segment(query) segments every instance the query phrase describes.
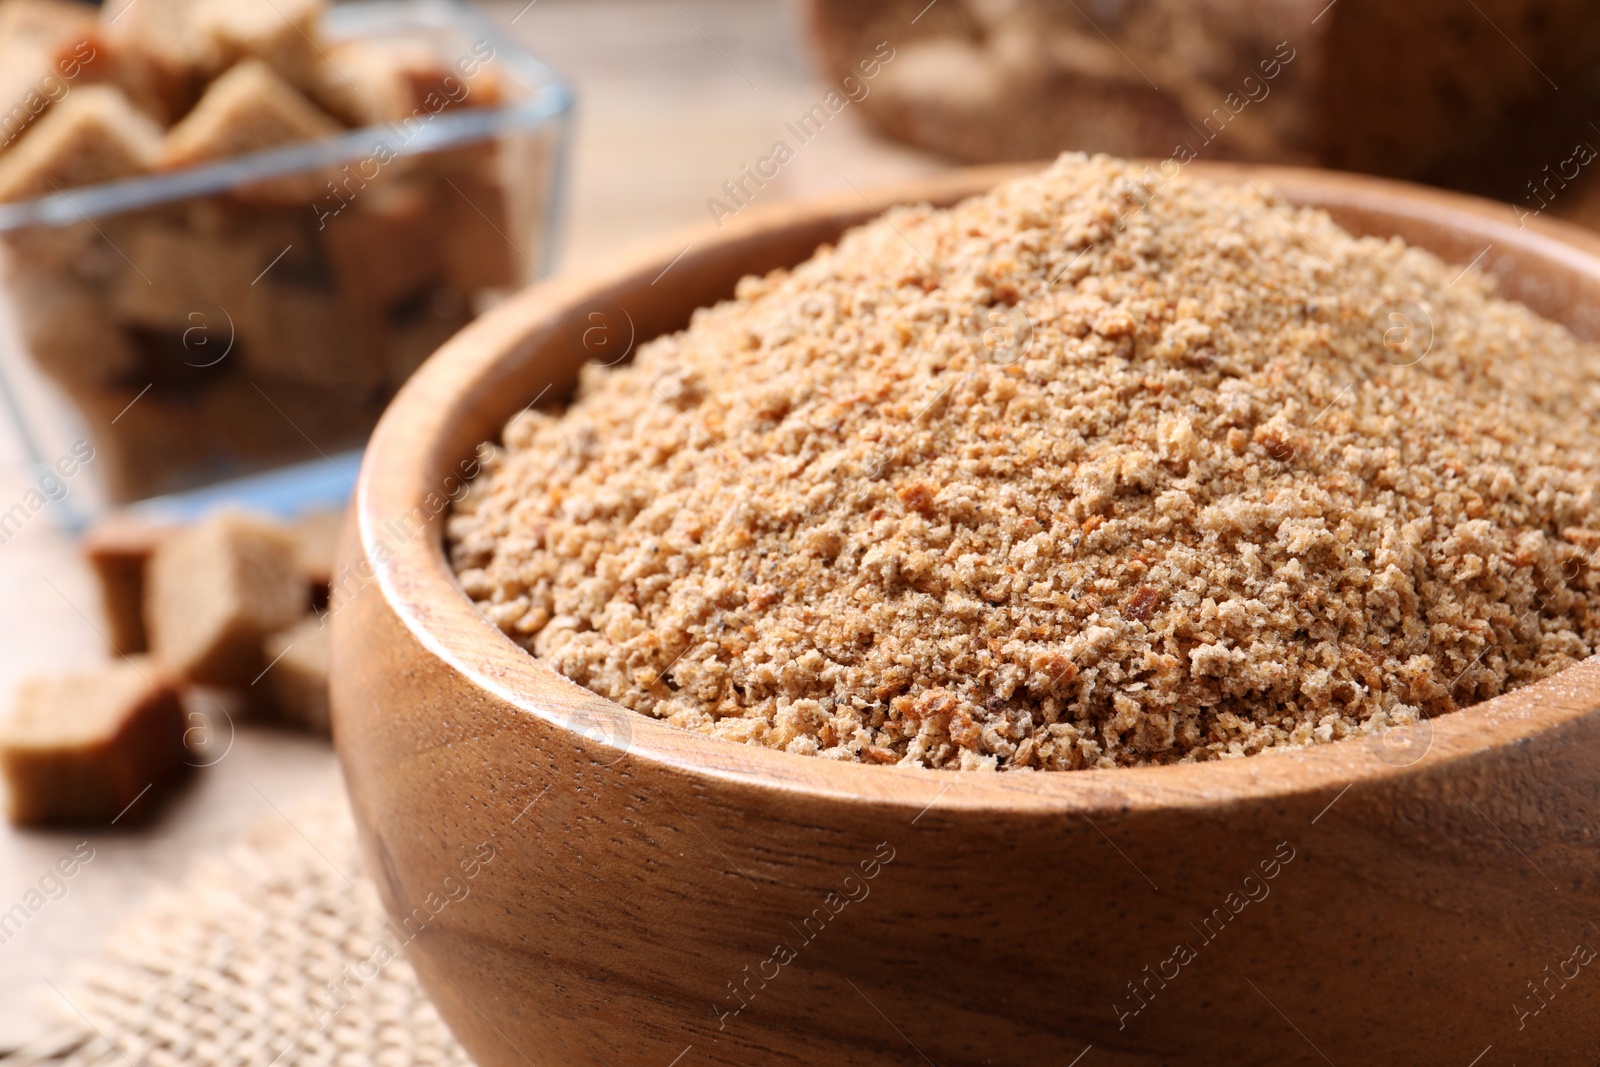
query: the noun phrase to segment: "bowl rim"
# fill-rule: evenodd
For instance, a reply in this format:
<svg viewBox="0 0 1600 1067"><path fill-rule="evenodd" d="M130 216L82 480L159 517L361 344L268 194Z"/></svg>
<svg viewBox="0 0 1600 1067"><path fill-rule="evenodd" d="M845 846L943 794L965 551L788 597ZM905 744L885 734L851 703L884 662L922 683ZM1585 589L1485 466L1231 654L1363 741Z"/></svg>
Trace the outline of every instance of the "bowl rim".
<svg viewBox="0 0 1600 1067"><path fill-rule="evenodd" d="M719 227L697 226L644 242L606 267L529 288L487 313L445 344L404 386L379 422L368 447L351 505L365 585L377 584L386 607L425 650L481 690L581 742L584 759L601 768L620 763L735 783L789 800L826 798L901 808L921 815L938 802L942 810L1106 814L1215 806L1218 801L1279 803L1297 797L1319 805L1359 784L1432 772L1563 727L1600 706L1600 656L1535 684L1428 721L1411 740L1421 752L1397 751L1377 735L1196 763L1067 772L994 773L871 765L796 755L701 735L624 708L554 672L491 624L462 591L443 551L443 512L423 503L440 495L438 474L463 460L443 443L471 394L501 365L542 336L553 337L569 313L595 294L652 281L694 249L725 248L803 220L821 220L908 202L951 203L1047 165L967 167L894 187L750 208ZM1367 176L1275 166L1194 163L1184 168L1199 178L1229 183L1257 181L1291 204L1358 206L1449 228L1550 262L1600 288L1600 238L1572 225L1539 218L1517 220L1510 205ZM421 510L432 517L413 535L390 547L383 523Z"/></svg>

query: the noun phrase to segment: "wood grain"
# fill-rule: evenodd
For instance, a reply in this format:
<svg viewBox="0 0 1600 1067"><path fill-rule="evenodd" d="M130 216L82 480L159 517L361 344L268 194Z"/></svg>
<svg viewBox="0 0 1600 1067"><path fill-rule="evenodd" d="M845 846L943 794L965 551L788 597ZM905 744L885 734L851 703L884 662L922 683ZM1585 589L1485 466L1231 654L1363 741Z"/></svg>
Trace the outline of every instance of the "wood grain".
<svg viewBox="0 0 1600 1067"><path fill-rule="evenodd" d="M728 295L739 276L793 263L888 202L951 203L1016 171L986 168L861 196L744 213L721 230L671 236L602 270L527 292L454 338L407 386L378 427L356 493L334 608L334 733L367 857L396 923L440 896L475 849L494 850L493 870L440 912L413 947L417 972L462 1042L482 1065L1027 1063L1094 1064L1473 1063L1580 1064L1600 1057L1600 974L1589 974L1578 946L1600 946L1600 873L1593 823L1600 797L1600 663L1589 661L1540 684L1432 722L1410 737L1369 738L1241 760L1117 771L987 775L847 765L714 741L627 711L552 673L485 622L455 584L442 554L437 503L474 447L544 388L567 391L585 354L570 326L598 306L626 316L638 341L684 325L692 309ZM1273 189L1291 202L1323 206L1356 233L1398 234L1463 265L1481 253L1504 291L1593 338L1600 299L1600 239L1552 222L1519 229L1505 207L1355 176L1194 165L1194 173Z"/></svg>

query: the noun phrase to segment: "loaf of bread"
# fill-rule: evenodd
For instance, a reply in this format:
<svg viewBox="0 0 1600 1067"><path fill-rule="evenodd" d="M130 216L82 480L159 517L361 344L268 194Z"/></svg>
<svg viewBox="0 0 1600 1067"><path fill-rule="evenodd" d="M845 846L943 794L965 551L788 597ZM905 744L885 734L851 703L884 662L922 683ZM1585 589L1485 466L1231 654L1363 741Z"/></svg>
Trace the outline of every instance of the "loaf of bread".
<svg viewBox="0 0 1600 1067"><path fill-rule="evenodd" d="M1048 159L1069 148L1138 157L1288 162L1422 179L1470 182L1471 160L1491 154L1504 135L1574 107L1600 54L1600 20L1579 0L1413 0L1116 0L1077 4L1042 0L896 0L870 5L842 0L809 0L809 18L817 51L837 90L800 128L807 133L848 106L897 139L971 161Z"/></svg>

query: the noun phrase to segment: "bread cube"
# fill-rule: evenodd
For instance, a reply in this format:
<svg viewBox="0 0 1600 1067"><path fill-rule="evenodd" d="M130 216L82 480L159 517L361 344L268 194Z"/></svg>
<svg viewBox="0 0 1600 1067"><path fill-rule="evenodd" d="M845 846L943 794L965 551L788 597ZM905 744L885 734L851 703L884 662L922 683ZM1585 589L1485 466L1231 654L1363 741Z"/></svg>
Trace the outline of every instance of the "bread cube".
<svg viewBox="0 0 1600 1067"><path fill-rule="evenodd" d="M305 583L298 570L295 541L277 525L239 513L223 511L160 543L148 566L145 621L153 656L174 676L186 681L218 685L249 685L265 665L260 655L263 636L288 625L308 609Z"/></svg>
<svg viewBox="0 0 1600 1067"><path fill-rule="evenodd" d="M328 63L319 77L319 87L312 93L326 109L352 126L377 125L416 117L423 118L461 105L483 106L500 100L499 84L482 71L470 82L451 67L437 48L416 40L367 40L338 41L327 48Z"/></svg>
<svg viewBox="0 0 1600 1067"><path fill-rule="evenodd" d="M213 451L222 450L243 467L257 467L300 459L316 459L343 449L359 446L367 437L384 407L382 394L366 399L351 396L351 391L316 387L269 377L252 375L227 379L199 397L200 420L197 427Z"/></svg>
<svg viewBox="0 0 1600 1067"><path fill-rule="evenodd" d="M295 625L268 637L264 646L264 656L272 665L264 678L270 684L280 718L326 736L331 733L328 683L330 654L329 631L324 622L315 616L308 616Z"/></svg>
<svg viewBox="0 0 1600 1067"><path fill-rule="evenodd" d="M67 384L66 393L85 416L96 452L95 465L110 501L117 502L143 498L180 489L207 460L208 443L194 415L196 405L187 398L169 399L144 390L142 386L110 388Z"/></svg>
<svg viewBox="0 0 1600 1067"><path fill-rule="evenodd" d="M341 391L356 399L380 391L387 377L382 350L382 317L378 312L342 299L337 293L299 285L274 283L270 276L251 288L246 314L240 324L245 343L240 354L246 368L282 381Z"/></svg>
<svg viewBox="0 0 1600 1067"><path fill-rule="evenodd" d="M97 280L113 272L103 253L117 254L90 223L80 222L63 226L40 225L21 228L0 235L5 247L5 265L7 280L36 272L68 274L80 278Z"/></svg>
<svg viewBox="0 0 1600 1067"><path fill-rule="evenodd" d="M289 527L290 536L295 539L298 565L309 586L313 606L320 609L327 604L344 520L343 512L335 510L313 511L297 518Z"/></svg>
<svg viewBox="0 0 1600 1067"><path fill-rule="evenodd" d="M263 62L289 83L308 89L323 64L317 43L319 22L327 6L324 0L202 0L193 7L192 30L204 43L205 54L213 75L243 60L254 59Z"/></svg>
<svg viewBox="0 0 1600 1067"><path fill-rule="evenodd" d="M0 156L0 201L22 200L82 186L129 177L152 170L161 161L162 130L149 116L138 110L120 90L106 85L89 85L74 90L45 114L24 139Z"/></svg>
<svg viewBox="0 0 1600 1067"><path fill-rule="evenodd" d="M170 114L181 115L192 105L204 80L218 68L214 42L208 35L197 32L194 13L202 0L106 0L101 10L101 29L103 37L120 52L142 56L155 71Z"/></svg>
<svg viewBox="0 0 1600 1067"><path fill-rule="evenodd" d="M85 56L94 57L95 47L90 43L98 24L93 7L63 0L15 0L0 6L0 149L11 144L53 103L66 95L74 78L83 73Z"/></svg>
<svg viewBox="0 0 1600 1067"><path fill-rule="evenodd" d="M519 249L512 242L512 228L505 193L500 183L483 173L459 173L441 181L439 187L443 267L447 283L465 292L486 288L507 288L519 284L525 268L531 270Z"/></svg>
<svg viewBox="0 0 1600 1067"><path fill-rule="evenodd" d="M167 133L163 159L170 166L185 166L327 137L339 132L340 126L265 63L256 59L243 59L210 85L192 111ZM321 183L312 176L299 176L314 191Z"/></svg>
<svg viewBox="0 0 1600 1067"><path fill-rule="evenodd" d="M164 124L173 117L172 103L167 97L156 62L141 52L120 46L104 33L95 7L77 0L9 0L0 6L0 106L10 109L1 122L0 146L14 140L30 120L78 86L105 82L123 90L136 106Z"/></svg>
<svg viewBox="0 0 1600 1067"><path fill-rule="evenodd" d="M31 679L21 686L8 716L0 722L0 767L10 791L9 818L17 824L107 823L143 813L129 808L138 800L145 811L164 785L182 770L185 755L183 714L177 692L150 659L141 657L89 669Z"/></svg>
<svg viewBox="0 0 1600 1067"><path fill-rule="evenodd" d="M159 544L174 533L176 527L125 514L113 513L96 522L85 534L81 548L99 582L104 613L108 624L108 640L115 655L127 656L148 651L148 641L144 623L145 578L147 564Z"/></svg>
<svg viewBox="0 0 1600 1067"><path fill-rule="evenodd" d="M117 272L110 288L110 304L119 318L151 327L183 331L197 324L227 335L226 323L199 322L191 317L197 310L214 315L217 307L231 317L239 314L248 300L251 283L270 262L272 254L250 240L230 240L163 223L151 222L131 228L121 244L132 266Z"/></svg>
<svg viewBox="0 0 1600 1067"><path fill-rule="evenodd" d="M8 291L21 336L32 359L53 379L67 385L112 385L124 383L137 372L139 357L126 335L105 309L105 301L97 291L69 275L39 271L17 271L8 281Z"/></svg>
<svg viewBox="0 0 1600 1067"><path fill-rule="evenodd" d="M85 532L81 548L98 581L109 629L107 634L113 654L125 656L147 651L148 643L144 622L147 566L157 547L181 528L174 523L151 520L132 512L112 512L98 520ZM305 585L308 602L315 607L326 606L343 519L341 511L310 511L285 527L295 546L296 567Z"/></svg>
<svg viewBox="0 0 1600 1067"><path fill-rule="evenodd" d="M98 27L97 12L93 6L73 0L9 0L0 6L0 47L16 43L55 45L67 40L80 39L95 33Z"/></svg>
<svg viewBox="0 0 1600 1067"><path fill-rule="evenodd" d="M159 67L150 56L114 44L102 33L88 38L67 57L57 58L57 68L72 69L75 60L82 56L80 71L73 85L106 83L120 88L132 103L162 126L168 126L188 108L190 102L178 98L166 81Z"/></svg>
<svg viewBox="0 0 1600 1067"><path fill-rule="evenodd" d="M388 308L405 299L416 296L441 280L439 220L434 200L423 190L411 185L388 185L364 190L346 206L325 217L321 239L339 291L375 308Z"/></svg>

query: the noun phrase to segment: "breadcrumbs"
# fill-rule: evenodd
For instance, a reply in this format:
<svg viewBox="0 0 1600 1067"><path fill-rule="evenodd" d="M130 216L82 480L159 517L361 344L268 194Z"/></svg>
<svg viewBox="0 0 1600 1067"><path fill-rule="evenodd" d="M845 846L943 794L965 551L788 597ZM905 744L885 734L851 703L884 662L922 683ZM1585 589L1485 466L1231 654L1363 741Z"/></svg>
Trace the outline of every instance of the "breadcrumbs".
<svg viewBox="0 0 1600 1067"><path fill-rule="evenodd" d="M565 412L522 412L448 523L449 552L464 589L502 630L565 676L634 710L716 737L827 758L948 768L1057 770L1195 761L1323 742L1458 709L1552 674L1597 650L1600 588L1587 562L1600 537L1593 507L1600 452L1600 350L1401 240L1353 239L1323 214L1179 176L1154 191L1136 185L1140 170L1112 159L1065 156L1050 169L945 210L899 207L793 269L742 281L734 299L696 314L688 330L643 345L631 366L587 370Z"/></svg>

